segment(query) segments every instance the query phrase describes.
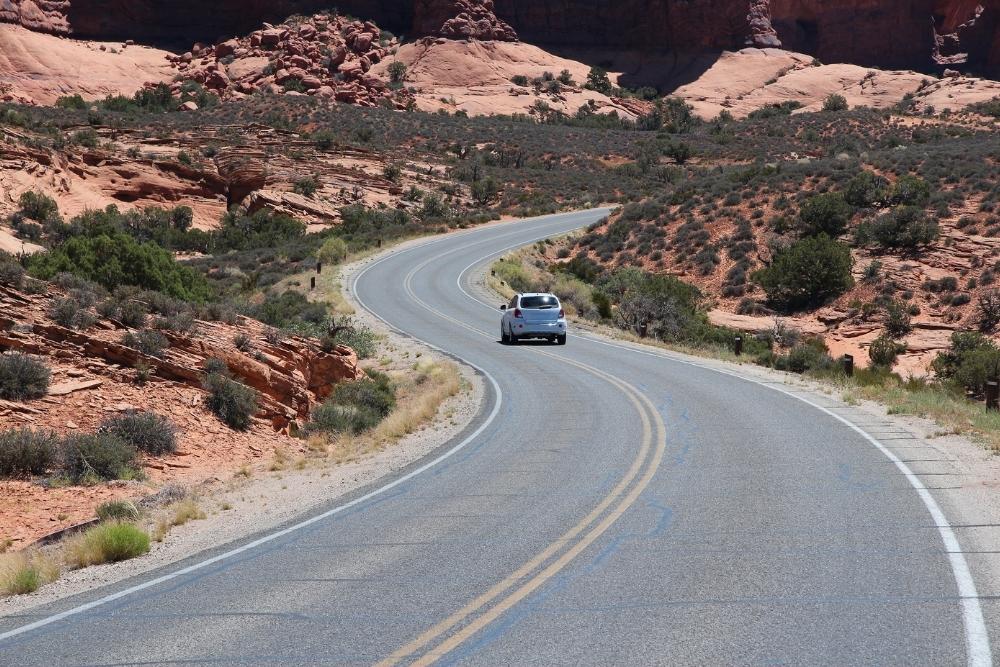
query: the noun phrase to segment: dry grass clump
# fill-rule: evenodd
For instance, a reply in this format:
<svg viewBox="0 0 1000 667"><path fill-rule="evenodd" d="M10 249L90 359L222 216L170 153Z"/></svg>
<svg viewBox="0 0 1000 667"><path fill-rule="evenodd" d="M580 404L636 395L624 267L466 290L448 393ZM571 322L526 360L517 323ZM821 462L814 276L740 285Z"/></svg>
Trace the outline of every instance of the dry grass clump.
<svg viewBox="0 0 1000 667"><path fill-rule="evenodd" d="M42 586L57 579L60 574L60 567L57 561L41 551L33 550L0 555L0 595L19 595L32 593Z"/></svg>
<svg viewBox="0 0 1000 667"><path fill-rule="evenodd" d="M457 394L461 387L461 379L457 366L451 363L425 361L415 364L413 375L400 381L398 391L400 396L397 409L392 412L373 430L372 435L376 443L383 443L397 440L415 431L434 417L443 403L449 398Z"/></svg>
<svg viewBox="0 0 1000 667"><path fill-rule="evenodd" d="M200 507L197 501L193 498L188 497L171 505L166 508L166 516L158 520L152 538L157 542L161 542L173 527L181 526L193 520L201 520L206 518L206 514Z"/></svg>
<svg viewBox="0 0 1000 667"><path fill-rule="evenodd" d="M125 522L109 522L101 524L67 540L63 550L65 562L71 567L78 568L127 560L147 553L150 548L150 537L146 532L134 524Z"/></svg>

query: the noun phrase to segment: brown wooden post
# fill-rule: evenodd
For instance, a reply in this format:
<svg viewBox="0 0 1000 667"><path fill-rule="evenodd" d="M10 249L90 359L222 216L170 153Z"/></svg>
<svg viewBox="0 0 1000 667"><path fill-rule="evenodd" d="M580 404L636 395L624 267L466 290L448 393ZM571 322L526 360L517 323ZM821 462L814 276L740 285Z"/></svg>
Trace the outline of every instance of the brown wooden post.
<svg viewBox="0 0 1000 667"><path fill-rule="evenodd" d="M322 262L318 261L317 260L316 267L316 272L317 274L321 274L322 270Z"/></svg>
<svg viewBox="0 0 1000 667"><path fill-rule="evenodd" d="M996 411L1000 406L998 406L998 399L1000 399L1000 382L994 381L987 381L985 388L985 395L986 409L989 411Z"/></svg>
<svg viewBox="0 0 1000 667"><path fill-rule="evenodd" d="M311 290L315 290L316 284L316 279L314 275L310 280L310 288Z"/></svg>
<svg viewBox="0 0 1000 667"><path fill-rule="evenodd" d="M854 360L853 356L849 354L845 354L842 359L843 363L843 369L846 375L849 377L853 376L854 370Z"/></svg>
<svg viewBox="0 0 1000 667"><path fill-rule="evenodd" d="M739 357L742 353L743 347L743 339L742 335L736 335L734 339L734 354Z"/></svg>

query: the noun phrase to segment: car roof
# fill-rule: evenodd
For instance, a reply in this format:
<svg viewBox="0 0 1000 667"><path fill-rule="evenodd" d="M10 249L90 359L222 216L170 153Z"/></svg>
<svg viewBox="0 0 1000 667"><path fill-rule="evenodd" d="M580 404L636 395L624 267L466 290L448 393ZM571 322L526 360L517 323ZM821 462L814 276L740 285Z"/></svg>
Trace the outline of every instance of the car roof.
<svg viewBox="0 0 1000 667"><path fill-rule="evenodd" d="M549 293L521 293L518 295L522 297L529 296L551 296L557 298L555 294Z"/></svg>

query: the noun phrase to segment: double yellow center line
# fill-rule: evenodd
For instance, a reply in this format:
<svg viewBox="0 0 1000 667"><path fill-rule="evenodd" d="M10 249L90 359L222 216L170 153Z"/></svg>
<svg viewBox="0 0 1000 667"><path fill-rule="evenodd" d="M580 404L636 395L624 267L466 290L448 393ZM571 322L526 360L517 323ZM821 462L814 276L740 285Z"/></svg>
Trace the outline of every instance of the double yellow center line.
<svg viewBox="0 0 1000 667"><path fill-rule="evenodd" d="M379 662L376 667L387 667L410 661L413 666L429 665L459 646L531 594L561 571L598 538L636 502L655 474L662 460L666 447L666 429L658 410L645 395L623 380L589 365L561 356L539 350L532 351L576 367L609 383L624 393L637 410L642 424L642 442L634 460L626 473L611 491L580 521L543 550L501 581ZM416 301L429 311L477 334L494 338L489 334L438 311L419 299L412 290L411 278L425 263L412 270L404 282L404 290Z"/></svg>

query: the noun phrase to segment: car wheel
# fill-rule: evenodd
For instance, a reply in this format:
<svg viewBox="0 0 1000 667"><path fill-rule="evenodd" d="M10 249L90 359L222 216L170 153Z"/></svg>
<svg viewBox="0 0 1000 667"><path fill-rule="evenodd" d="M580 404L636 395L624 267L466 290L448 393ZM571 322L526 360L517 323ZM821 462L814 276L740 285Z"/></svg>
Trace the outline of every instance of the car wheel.
<svg viewBox="0 0 1000 667"><path fill-rule="evenodd" d="M515 345L519 344L519 338L511 332L509 336L509 340L510 344Z"/></svg>
<svg viewBox="0 0 1000 667"><path fill-rule="evenodd" d="M509 337L504 328L502 326L501 331L501 338L500 342L505 345L510 343L509 338Z"/></svg>
<svg viewBox="0 0 1000 667"><path fill-rule="evenodd" d="M557 337L557 344L560 345L565 345L566 343L567 338L566 334L562 334Z"/></svg>

